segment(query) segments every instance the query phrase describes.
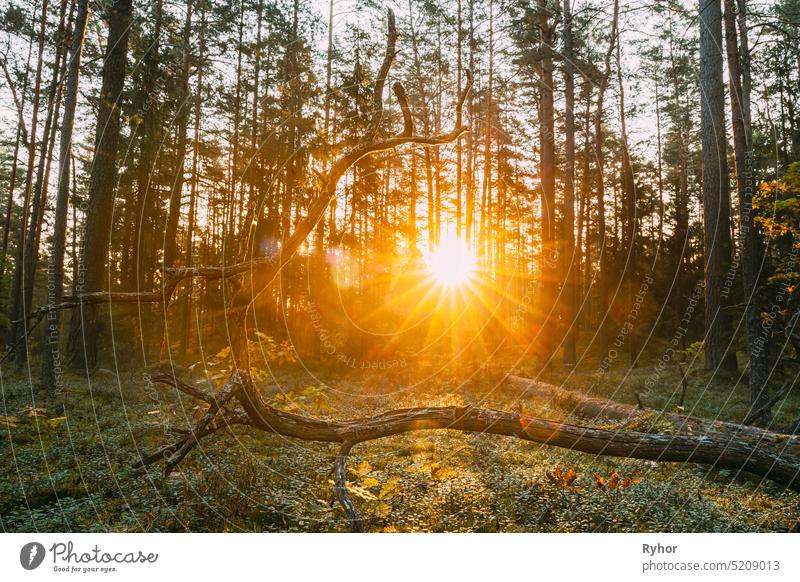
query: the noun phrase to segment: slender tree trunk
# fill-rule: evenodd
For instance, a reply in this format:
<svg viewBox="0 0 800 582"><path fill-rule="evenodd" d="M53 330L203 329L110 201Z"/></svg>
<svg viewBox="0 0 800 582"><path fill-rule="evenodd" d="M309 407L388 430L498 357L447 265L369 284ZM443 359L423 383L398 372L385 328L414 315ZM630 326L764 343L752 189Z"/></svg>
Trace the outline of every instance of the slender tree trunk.
<svg viewBox="0 0 800 582"><path fill-rule="evenodd" d="M659 253L663 249L664 233L665 209L664 194L663 169L663 153L661 123L661 110L659 86L658 78L655 82L656 141L657 145L657 183L659 204L658 209L658 244L657 249Z"/></svg>
<svg viewBox="0 0 800 582"><path fill-rule="evenodd" d="M235 248L233 242L237 223L240 219L243 207L243 197L237 195L237 190L240 178L239 173L239 141L241 113L242 75L242 60L244 49L243 45L244 23L244 15L245 11L244 0L239 1L239 14L237 46L236 87L234 100L233 133L229 190L228 210L226 219L227 229L223 226L225 232L224 239L225 259L235 258L241 249Z"/></svg>
<svg viewBox="0 0 800 582"><path fill-rule="evenodd" d="M156 100L156 91L161 77L161 40L163 13L162 0L156 0L153 6L153 28L152 43L145 58L143 77L144 91L140 98L140 113L143 117L141 136L139 142L139 159L136 174L136 187L135 214L132 218L131 237L133 256L129 277L128 286L132 289L153 288L154 282L149 266L155 263L156 257L157 211L160 204L158 189L152 186L158 183L158 173L157 158L160 140L159 133L163 130L160 126L159 105ZM142 315L149 322L151 315L149 311Z"/></svg>
<svg viewBox="0 0 800 582"><path fill-rule="evenodd" d="M194 266L194 233L196 220L197 196L200 169L199 164L201 143L200 138L200 122L202 114L203 73L206 45L205 37L206 31L206 12L204 6L201 10L201 16L197 81L194 104L194 116L192 162L189 209L185 253L187 266ZM187 282L186 297L184 308L184 320L181 332L181 354L186 358L190 341L192 324L193 295L194 283L190 278ZM258 84L256 81L254 103L257 98L257 90ZM255 117L254 113L253 133L255 137ZM256 140L253 136L253 145Z"/></svg>
<svg viewBox="0 0 800 582"><path fill-rule="evenodd" d="M749 360L749 380L751 407L754 411L763 408L769 401L766 385L769 377L768 360L768 338L761 320L761 310L756 301L755 293L758 283L759 262L757 249L758 241L754 223L752 203L754 189L752 132L750 114L750 80L746 14L746 0L739 0L739 29L737 34L736 0L724 0L724 20L731 102L731 110L739 206L741 258L745 304L745 322ZM768 423L771 419L771 411L761 417L762 422Z"/></svg>
<svg viewBox="0 0 800 582"><path fill-rule="evenodd" d="M189 114L189 78L191 55L191 42L193 7L193 0L187 0L186 12L183 31L183 51L178 102L179 113L178 118L175 175L171 189L168 216L165 235L164 254L164 267L173 267L178 259L178 249L177 236L183 197L185 162L188 144L187 138Z"/></svg>
<svg viewBox="0 0 800 582"><path fill-rule="evenodd" d="M462 236L462 191L463 187L462 164L462 139L459 135L456 145L456 235L460 240ZM462 83L463 68L462 59L463 24L462 21L462 0L457 0L457 18L456 22L457 26L456 34L457 56L457 84L459 92L458 98L460 99L460 94Z"/></svg>
<svg viewBox="0 0 800 582"><path fill-rule="evenodd" d="M630 314L634 314L634 304L638 290L637 277L638 241L638 220L636 208L636 201L637 193L634 172L631 160L627 128L625 97L625 89L623 79L621 52L621 42L619 38L616 44L616 60L619 100L620 125L622 144L622 183L625 224L623 230L624 241L623 246L627 253L623 270L623 281L626 297L626 308ZM623 325L629 326L626 341L629 353L631 367L636 367L639 352L638 339L638 316L627 317Z"/></svg>
<svg viewBox="0 0 800 582"><path fill-rule="evenodd" d="M78 0L76 16L73 31L67 75L64 89L65 99L60 141L58 183L51 259L48 272L48 305L55 305L60 303L63 293L63 265L66 241L66 228L70 183L70 172L73 132L78 93L81 59L88 16L88 0ZM42 385L54 387L57 392L61 390L61 377L59 319L59 310L48 312L47 321L46 340L43 345L43 356L41 374Z"/></svg>
<svg viewBox="0 0 800 582"><path fill-rule="evenodd" d="M608 356L610 344L610 328L608 320L609 312L609 279L610 273L609 252L606 234L605 199L604 144L603 121L605 90L607 90L611 72L611 57L617 42L619 10L619 1L615 0L613 10L612 25L608 48L605 57L605 66L599 82L594 120L596 175L596 189L597 197L599 262L598 305L600 349L599 358L601 367L605 370L608 365Z"/></svg>
<svg viewBox="0 0 800 582"><path fill-rule="evenodd" d="M593 145L591 129L592 125L592 119L591 110L593 102L593 84L586 82L583 90L585 97L584 125L583 130L584 136L581 185L578 237L577 245L582 254L582 272L581 297L582 305L580 310L581 320L584 329L589 329L592 316L592 290L593 282L591 274L592 265L591 254L591 218L592 176L590 163Z"/></svg>
<svg viewBox="0 0 800 582"><path fill-rule="evenodd" d="M11 227L11 218L14 208L14 196L20 163L19 156L20 146L27 142L27 131L22 112L25 106L28 87L30 66L33 50L33 38L31 37L28 43L26 69L23 78L21 97L19 103L18 119L9 182L4 223L2 250L2 259L0 259L0 293L5 294L5 274L8 263L8 245ZM16 328L12 324L10 337L13 343L16 336ZM4 70L10 88L13 88L13 83L5 68ZM3 332L3 340L8 339Z"/></svg>
<svg viewBox="0 0 800 582"><path fill-rule="evenodd" d="M467 147L467 153L466 168L467 172L465 224L466 239L469 244L473 240L474 230L475 191L474 184L474 146L475 140L474 136L475 126L473 91L467 97L466 107L473 130L466 135ZM468 44L469 56L468 54L469 70L475 71L474 54L475 43L474 36L474 0L468 0L468 23L469 27Z"/></svg>
<svg viewBox="0 0 800 582"><path fill-rule="evenodd" d="M43 0L40 17L38 39L38 55L35 76L30 127L28 134L26 176L23 198L22 213L19 227L17 248L15 255L15 268L11 292L12 306L11 317L13 342L27 334L27 317L30 306L25 303L25 294L22 289L25 278L24 265L26 234L30 210L30 202L34 173L39 110L41 101L41 86L49 0ZM21 366L27 358L27 339L15 352L15 359L17 366Z"/></svg>
<svg viewBox="0 0 800 582"><path fill-rule="evenodd" d="M566 331L564 336L562 362L568 366L573 366L576 362L577 314L577 301L576 280L580 265L575 247L575 131L574 63L571 1L563 0L564 83L565 105L565 152L563 241L563 247L561 255L562 274L565 278L562 315Z"/></svg>
<svg viewBox="0 0 800 582"><path fill-rule="evenodd" d="M541 156L540 164L541 198L542 264L541 270L542 284L542 303L540 310L539 355L543 364L549 361L557 344L557 310L554 306L558 296L557 287L558 240L555 221L555 148L553 78L553 61L551 51L554 44L554 30L549 21L547 4L546 0L538 0L539 36L541 54L539 63L540 71L539 93L540 97L540 133L539 137Z"/></svg>
<svg viewBox="0 0 800 582"><path fill-rule="evenodd" d="M725 127L722 40L722 16L720 0L700 0L700 33L701 130L703 174L702 184L705 239L705 369L713 371L720 370L735 371L737 367L735 352L730 348L733 337L730 320L725 308L725 297L731 288L725 280L731 276L730 196L729 191Z"/></svg>
<svg viewBox="0 0 800 582"><path fill-rule="evenodd" d="M56 120L59 114L61 95L60 84L66 68L67 46L60 46L64 41L66 9L67 0L62 0L59 21L59 26L56 36L56 57L52 69L52 77L48 90L48 107L40 145L38 164L31 205L30 219L24 247L23 266L24 278L22 288L24 306L32 306L37 262L39 254L39 240L45 210L52 156L56 134ZM17 353L18 359L25 357L26 351L20 349Z"/></svg>
<svg viewBox="0 0 800 582"><path fill-rule="evenodd" d="M489 13L488 66L487 76L486 107L484 129L484 155L482 191L482 200L480 250L484 264L484 268L487 273L492 273L491 263L492 259L492 170L492 139L493 135L492 128L494 120L493 90L494 84L494 22L493 0L489 0L488 9Z"/></svg>

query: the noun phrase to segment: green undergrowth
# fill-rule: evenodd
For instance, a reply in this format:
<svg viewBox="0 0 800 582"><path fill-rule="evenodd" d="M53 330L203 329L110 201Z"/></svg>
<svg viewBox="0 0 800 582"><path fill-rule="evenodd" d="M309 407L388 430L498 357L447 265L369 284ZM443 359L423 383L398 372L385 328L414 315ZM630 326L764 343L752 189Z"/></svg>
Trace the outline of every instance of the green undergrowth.
<svg viewBox="0 0 800 582"><path fill-rule="evenodd" d="M192 400L168 388L153 389L142 374L116 374L100 370L89 385L84 377L67 376L64 393L57 396L42 388L31 388L26 378L3 374L0 419L0 460L4 473L0 485L0 525L4 531L277 531L310 532L348 531L346 519L335 498L333 478L334 445L302 442L239 427L206 439L168 478L159 464L139 472L130 468L141 452L150 452L168 441L166 426L188 426L201 411ZM688 464L661 463L594 456L506 437L429 430L384 439L355 446L348 461L348 479L352 497L373 531L453 531L462 532L789 531L798 527L800 495L749 475ZM633 404L638 396L648 407L678 410L682 374L672 366L654 386L647 386L648 367L632 371L614 370L598 378L591 370L578 373L555 369L541 373L506 361L468 370L435 366L381 370L345 370L329 367L310 372L299 365L288 365L265 376L261 389L276 407L318 417L351 418L409 406L475 405L561 420L565 414L545 403L519 397L501 383L502 369ZM747 410L746 381L708 376L689 368L683 411L728 421L741 419ZM791 396L776 408L780 423L800 416L800 398ZM670 432L656 417L619 429Z"/></svg>

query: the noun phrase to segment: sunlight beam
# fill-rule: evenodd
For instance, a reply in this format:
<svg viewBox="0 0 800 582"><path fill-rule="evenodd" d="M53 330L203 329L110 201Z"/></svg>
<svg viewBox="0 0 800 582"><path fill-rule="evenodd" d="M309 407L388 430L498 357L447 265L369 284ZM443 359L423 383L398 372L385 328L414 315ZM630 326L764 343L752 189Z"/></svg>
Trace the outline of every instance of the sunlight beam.
<svg viewBox="0 0 800 582"><path fill-rule="evenodd" d="M464 241L453 236L447 236L440 242L439 246L425 253L425 263L431 277L436 284L445 289L453 290L471 284L476 272L477 262L475 254Z"/></svg>

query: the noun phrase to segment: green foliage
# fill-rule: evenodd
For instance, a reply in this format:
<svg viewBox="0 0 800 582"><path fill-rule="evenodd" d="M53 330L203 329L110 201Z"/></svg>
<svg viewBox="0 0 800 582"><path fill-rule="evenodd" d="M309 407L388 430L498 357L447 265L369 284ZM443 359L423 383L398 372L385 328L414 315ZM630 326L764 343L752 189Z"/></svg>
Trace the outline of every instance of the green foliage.
<svg viewBox="0 0 800 582"><path fill-rule="evenodd" d="M166 479L157 465L142 473L129 468L140 450L151 451L164 442L166 428L191 422L194 402L179 393L164 392L155 401L138 376L123 376L120 381L95 379L90 393L79 377L66 377L66 395L60 399L43 390L31 393L23 377L6 380L6 408L0 420L0 463L9 468L8 478L0 481L0 524L4 531L348 531L348 522L336 499L331 470L337 447L322 443L305 443L242 428L208 440ZM548 532L633 531L786 531L792 527L800 508L800 496L746 476L694 466L598 457L495 436L434 431L401 435L359 445L350 455L347 468L348 490L372 531L544 531ZM374 397L384 371L326 381L326 370L314 371L319 383L308 384L307 375L288 363L274 373L274 381L285 389L271 397L277 407L345 418L431 402L474 404L513 410L519 402L479 376L456 393L450 380L434 378L423 388ZM740 409L699 400L692 412L728 418ZM647 403L667 397L671 375ZM617 427L622 430L647 429L643 426ZM585 377L572 375L572 382L586 382ZM651 429L664 430L654 418ZM608 395L619 385L614 377Z"/></svg>
<svg viewBox="0 0 800 582"><path fill-rule="evenodd" d="M271 378L271 366L279 366L296 361L294 349L290 341L277 342L274 338L256 330L254 334L255 339L248 339L248 349L251 366L250 371L254 380L258 382L265 382ZM195 370L205 370L209 379L220 387L231 374L230 347L225 347L206 361L196 362L189 368Z"/></svg>

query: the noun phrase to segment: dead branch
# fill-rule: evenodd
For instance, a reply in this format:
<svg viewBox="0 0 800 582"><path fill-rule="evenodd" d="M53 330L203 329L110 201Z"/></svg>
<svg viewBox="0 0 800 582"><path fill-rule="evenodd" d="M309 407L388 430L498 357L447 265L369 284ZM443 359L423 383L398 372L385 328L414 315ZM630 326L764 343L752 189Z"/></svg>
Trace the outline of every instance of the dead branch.
<svg viewBox="0 0 800 582"><path fill-rule="evenodd" d="M364 528L363 519L350 498L346 485L346 460L353 443L348 442L344 442L341 447L335 461L335 486L337 497L345 512L350 522L352 531L355 532L363 532Z"/></svg>
<svg viewBox="0 0 800 582"><path fill-rule="evenodd" d="M132 465L132 469L140 469L160 461L165 461L169 470L165 470L165 476L170 474L175 467L201 439L222 429L237 425L252 425L247 414L241 411L235 411L230 413L221 414L208 423L200 430L196 432L190 429L171 427L169 431L182 435L176 442L162 447L150 454L143 456ZM189 441L194 442L180 457L175 463L170 466L170 461L175 459L176 453L184 448Z"/></svg>
<svg viewBox="0 0 800 582"><path fill-rule="evenodd" d="M151 381L155 383L159 383L172 386L188 395L212 405L214 401L214 396L207 393L179 379L174 374L164 373L151 376Z"/></svg>
<svg viewBox="0 0 800 582"><path fill-rule="evenodd" d="M373 95L373 116L362 140L369 143L378 133L382 119L384 110L383 103L383 92L386 80L397 53L396 44L399 35L396 28L396 21L394 13L392 9L387 9L387 42L384 57L374 86Z"/></svg>
<svg viewBox="0 0 800 582"><path fill-rule="evenodd" d="M686 434L655 434L605 429L576 425L496 410L467 407L443 407L399 409L371 417L342 421L316 419L278 410L265 403L253 388L249 376L241 375L239 381L243 383L235 395L255 428L302 440L354 444L409 432L444 429L507 436L593 454L660 461L693 462L717 467L749 471L795 489L800 489L800 457L800 438L793 438L758 429L759 439L742 439L742 433L716 430L705 433L690 431L688 424L684 429Z"/></svg>
<svg viewBox="0 0 800 582"><path fill-rule="evenodd" d="M741 423L749 425L754 423L765 415L769 414L773 406L781 399L788 394L790 387L790 382L785 382L780 390L776 392L770 400L761 407L757 409L751 409L749 413L748 413Z"/></svg>
<svg viewBox="0 0 800 582"><path fill-rule="evenodd" d="M509 374L506 378L509 385L517 388L525 396L544 401L567 412L592 421L614 420L632 424L647 418L651 424L657 424L661 421L668 422L674 432L688 435L725 436L734 434L741 438L748 438L754 441L766 440L770 441L783 439L783 434L743 424L707 419L675 412L630 405L602 398L588 396L579 392Z"/></svg>

